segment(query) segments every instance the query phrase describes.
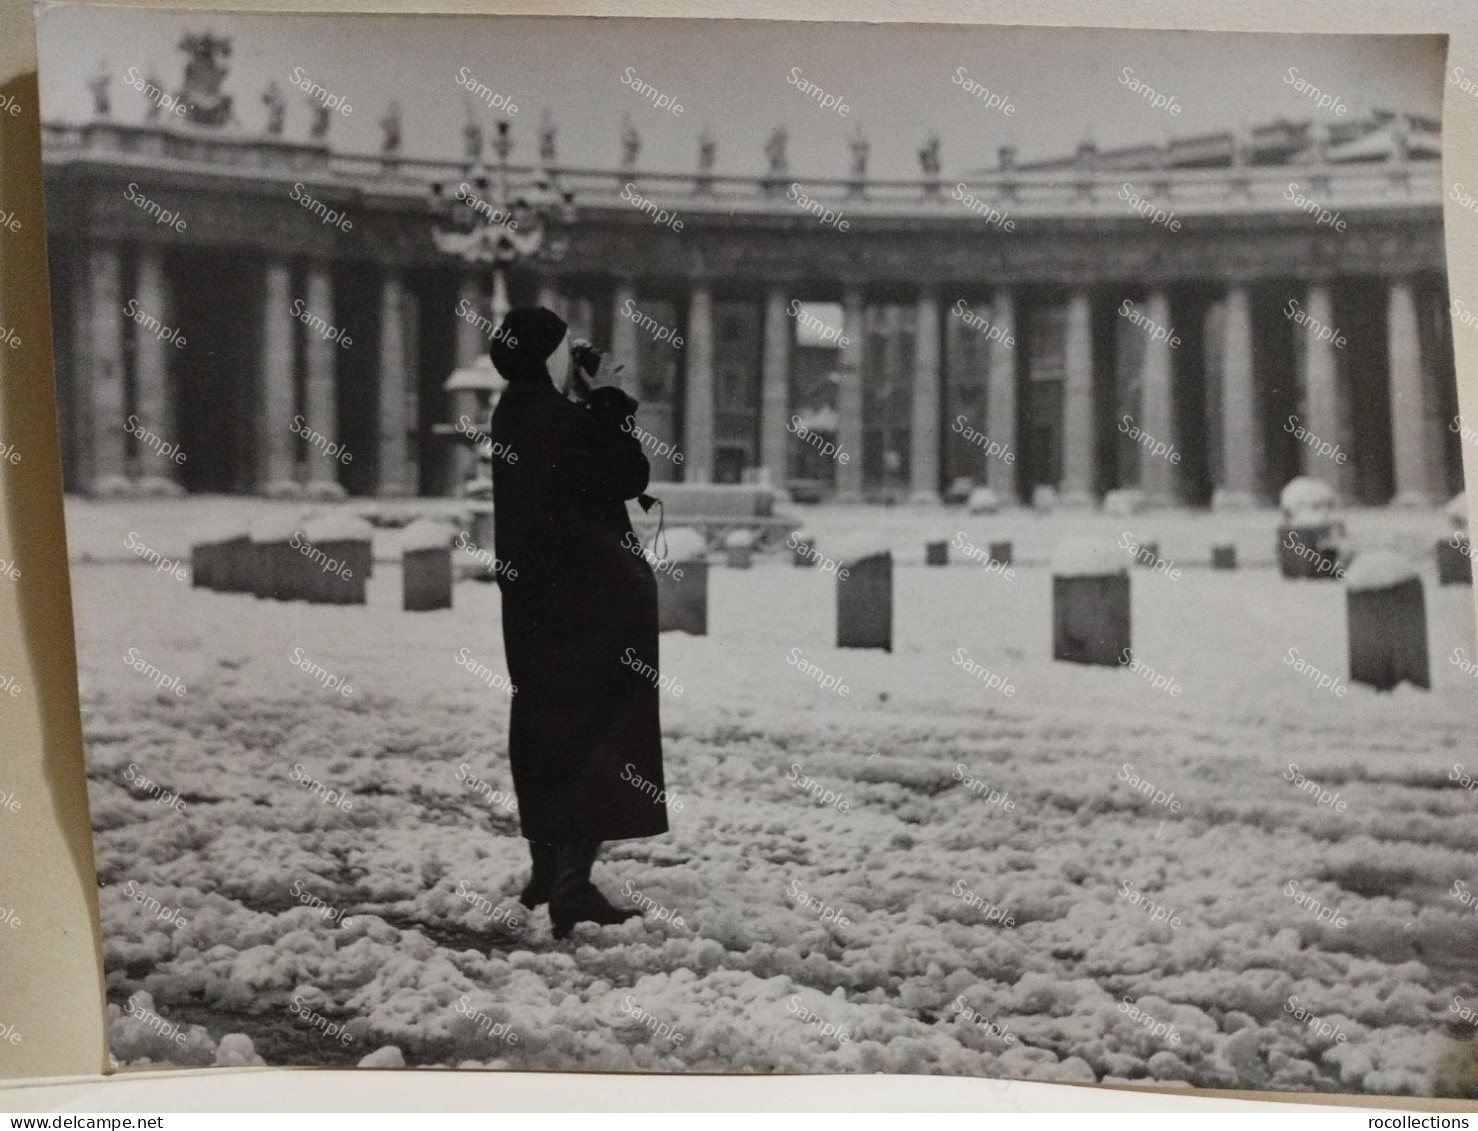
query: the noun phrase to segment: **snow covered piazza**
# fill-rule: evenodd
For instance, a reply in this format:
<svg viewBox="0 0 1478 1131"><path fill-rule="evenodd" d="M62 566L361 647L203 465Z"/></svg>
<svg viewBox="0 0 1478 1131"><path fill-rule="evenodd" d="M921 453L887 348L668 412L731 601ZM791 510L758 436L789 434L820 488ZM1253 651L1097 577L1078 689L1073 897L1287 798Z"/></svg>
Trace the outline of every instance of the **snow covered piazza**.
<svg viewBox="0 0 1478 1131"><path fill-rule="evenodd" d="M505 752L509 703L494 586L459 582L453 610L401 612L397 530L379 529L366 606L303 605L193 589L126 546L131 529L169 559L187 558L199 511L171 500L104 505L74 498L68 513L114 1054L124 1064L351 1063L627 1070L924 1072L1310 1090L1474 1095L1476 758L1471 752L1474 639L1469 587L1435 584L1431 515L1376 509L1350 515L1350 538L1422 561L1434 686L1380 693L1347 678L1344 584L1278 578L1271 515L1051 516L821 507L804 512L811 538L830 553L867 541L892 547L896 561L893 653L834 648L834 574L762 554L751 569L711 569L707 636L665 633L660 642L670 835L608 845L594 878L642 918L553 940L547 915L517 902L528 871ZM1178 695L1135 671L1053 662L1050 558L1067 533L1087 533L1115 544L1129 531L1177 569L1131 569L1134 660L1172 677ZM958 532L970 543L1014 542L1012 576L958 554L946 569L924 566L923 543ZM1208 570L1211 543L1234 543L1241 569ZM983 682L968 663L1005 675L1014 695ZM239 499L242 517L283 505Z"/></svg>
<svg viewBox="0 0 1478 1131"><path fill-rule="evenodd" d="M1462 457L1478 435L1459 411L1454 336L1474 330L1471 296L1449 293L1443 206L1470 206L1443 178L1446 39L740 20L569 20L211 15L57 5L42 12L39 48L57 409L113 1054L124 1065L349 1065L639 1071L929 1073L1212 1087L1478 1096L1478 755L1472 747L1476 641Z"/></svg>

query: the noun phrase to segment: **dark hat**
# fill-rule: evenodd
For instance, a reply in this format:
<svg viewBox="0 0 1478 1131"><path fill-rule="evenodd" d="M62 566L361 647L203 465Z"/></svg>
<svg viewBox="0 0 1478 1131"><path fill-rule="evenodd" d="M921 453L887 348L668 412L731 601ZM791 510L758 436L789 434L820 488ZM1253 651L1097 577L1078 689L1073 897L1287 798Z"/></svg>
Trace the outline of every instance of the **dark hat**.
<svg viewBox="0 0 1478 1131"><path fill-rule="evenodd" d="M497 372L508 381L550 379L545 363L568 333L567 323L555 313L542 307L512 309L492 337L489 353Z"/></svg>

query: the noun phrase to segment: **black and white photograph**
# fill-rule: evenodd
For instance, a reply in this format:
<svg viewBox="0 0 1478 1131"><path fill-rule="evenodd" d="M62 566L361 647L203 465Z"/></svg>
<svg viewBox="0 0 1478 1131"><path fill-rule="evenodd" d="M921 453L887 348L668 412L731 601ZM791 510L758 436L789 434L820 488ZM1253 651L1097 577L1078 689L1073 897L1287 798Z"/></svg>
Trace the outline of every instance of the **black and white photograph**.
<svg viewBox="0 0 1478 1131"><path fill-rule="evenodd" d="M37 8L47 255L71 593L113 1063L119 1068L258 1065L657 1073L894 1073L1302 1093L1478 1097L1478 756L1472 741L1478 660L1462 456L1478 433L1458 409L1453 337L1478 332L1478 298L1449 291L1443 208L1478 210L1478 174L1443 166L1442 105L1478 94L1442 37L657 18L248 14L56 5Z"/></svg>

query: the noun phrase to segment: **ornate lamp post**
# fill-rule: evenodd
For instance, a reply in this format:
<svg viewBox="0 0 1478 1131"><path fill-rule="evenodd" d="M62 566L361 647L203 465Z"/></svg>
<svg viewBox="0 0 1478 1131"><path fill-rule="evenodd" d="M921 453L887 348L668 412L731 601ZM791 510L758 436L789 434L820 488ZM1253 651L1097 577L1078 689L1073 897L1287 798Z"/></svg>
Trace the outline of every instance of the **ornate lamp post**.
<svg viewBox="0 0 1478 1131"><path fill-rule="evenodd" d="M560 188L556 169L547 166L515 186L508 163L513 148L509 121L498 121L494 147L498 162L493 167L481 162L482 128L471 119L463 133L467 143L467 178L449 192L442 181L431 184L432 237L438 249L470 270L489 272L491 327L499 326L509 310L506 272L524 263L560 261L568 248L568 237L562 230L574 220L573 194ZM466 416L485 437L502 383L484 350L472 364L456 369L445 384L453 420ZM491 444L448 423L434 426L434 431L464 443L469 456L458 459L455 466L466 496L484 496L491 492ZM544 157L553 158L552 147L546 147Z"/></svg>

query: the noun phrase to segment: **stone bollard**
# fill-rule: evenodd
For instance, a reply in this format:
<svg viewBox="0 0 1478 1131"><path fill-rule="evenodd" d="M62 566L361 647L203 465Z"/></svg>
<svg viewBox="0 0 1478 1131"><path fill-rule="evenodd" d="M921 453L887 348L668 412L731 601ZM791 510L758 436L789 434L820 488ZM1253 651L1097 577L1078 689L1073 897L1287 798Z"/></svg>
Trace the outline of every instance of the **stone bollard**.
<svg viewBox="0 0 1478 1131"><path fill-rule="evenodd" d="M931 566L947 566L949 562L949 541L933 541L926 543L926 565Z"/></svg>
<svg viewBox="0 0 1478 1131"><path fill-rule="evenodd" d="M216 576L219 591L234 593L252 593L254 552L247 525L243 523L233 528L217 541Z"/></svg>
<svg viewBox="0 0 1478 1131"><path fill-rule="evenodd" d="M207 541L193 544L191 548L191 587L220 591L224 557L222 545L216 541Z"/></svg>
<svg viewBox="0 0 1478 1131"><path fill-rule="evenodd" d="M814 555L815 537L813 533L805 529L794 531L787 539L787 545L792 548L792 565L799 567L811 567L817 564L817 560Z"/></svg>
<svg viewBox="0 0 1478 1131"><path fill-rule="evenodd" d="M1409 562L1391 551L1375 550L1358 554L1346 573L1347 615L1351 681L1368 684L1380 690L1391 690L1404 680L1424 689L1430 689L1430 671L1423 586L1419 574Z"/></svg>
<svg viewBox="0 0 1478 1131"><path fill-rule="evenodd" d="M1218 544L1211 547L1211 569L1216 570L1235 570L1237 566L1236 544Z"/></svg>
<svg viewBox="0 0 1478 1131"><path fill-rule="evenodd" d="M1111 666L1125 665L1131 642L1130 585L1128 570L1117 542L1086 538L1072 538L1059 545L1053 559L1053 659L1077 663Z"/></svg>
<svg viewBox="0 0 1478 1131"><path fill-rule="evenodd" d="M403 610L408 611L426 611L452 607L453 579L451 544L455 535L450 524L430 519L419 519L409 524L401 533Z"/></svg>
<svg viewBox="0 0 1478 1131"><path fill-rule="evenodd" d="M1436 555L1440 585L1459 584L1472 585L1472 551L1467 533L1468 517L1466 505L1465 492L1460 492L1443 509L1454 528L1451 535L1437 542Z"/></svg>
<svg viewBox="0 0 1478 1131"><path fill-rule="evenodd" d="M366 583L372 551L373 528L366 520L344 512L336 512L311 520L303 531L304 541L312 548L302 559L312 571L304 588L306 598L312 603L346 604L366 604Z"/></svg>
<svg viewBox="0 0 1478 1131"><path fill-rule="evenodd" d="M294 600L300 554L290 545L295 533L301 531L302 523L298 518L284 514L269 514L254 520L249 527L250 590L259 599Z"/></svg>
<svg viewBox="0 0 1478 1131"><path fill-rule="evenodd" d="M475 579L483 581L494 581L497 577L498 567L501 563L496 561L493 512L490 507L480 506L473 510L470 530L468 536L475 549L468 552L481 555L476 558L476 564L467 574Z"/></svg>
<svg viewBox="0 0 1478 1131"><path fill-rule="evenodd" d="M1008 540L989 543L989 556L991 561L999 562L1004 568L1013 564L1013 543Z"/></svg>
<svg viewBox="0 0 1478 1131"><path fill-rule="evenodd" d="M250 541L247 524L243 523L228 523L211 529L201 541L191 546L191 586L219 592L251 591L251 574L249 566L240 564L240 559L250 555Z"/></svg>
<svg viewBox="0 0 1478 1131"><path fill-rule="evenodd" d="M1288 579L1336 580L1343 577L1347 563L1342 560L1342 550L1336 535L1337 525L1330 523L1313 524L1282 524L1277 529L1277 550L1281 576Z"/></svg>
<svg viewBox="0 0 1478 1131"><path fill-rule="evenodd" d="M1465 531L1454 531L1449 537L1438 541L1436 545L1436 556L1440 585L1461 584L1472 585L1472 574L1471 547Z"/></svg>
<svg viewBox="0 0 1478 1131"><path fill-rule="evenodd" d="M850 557L840 566L848 572L844 580L839 574L836 584L837 602L837 648L878 648L892 652L893 560L890 550L877 550Z"/></svg>
<svg viewBox="0 0 1478 1131"><path fill-rule="evenodd" d="M749 569L752 563L755 541L755 532L748 529L735 529L724 536L723 542L726 564L729 568Z"/></svg>
<svg viewBox="0 0 1478 1131"><path fill-rule="evenodd" d="M707 635L707 616L709 565L705 557L706 541L700 532L691 528L678 528L666 533L665 542L657 547L666 551L666 557L643 554L656 575L658 597L659 631L680 631L695 635Z"/></svg>

